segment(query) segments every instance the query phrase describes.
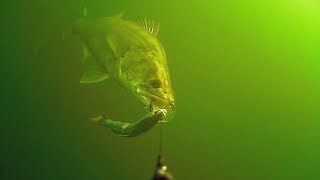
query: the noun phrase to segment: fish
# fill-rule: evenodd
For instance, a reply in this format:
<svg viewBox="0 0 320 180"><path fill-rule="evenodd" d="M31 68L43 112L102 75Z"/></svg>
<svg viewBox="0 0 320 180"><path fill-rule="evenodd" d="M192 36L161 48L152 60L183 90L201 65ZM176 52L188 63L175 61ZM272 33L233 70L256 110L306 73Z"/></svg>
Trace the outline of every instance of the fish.
<svg viewBox="0 0 320 180"><path fill-rule="evenodd" d="M132 123L128 122L116 121L105 115L100 115L90 119L95 123L103 125L107 127L120 136L131 137L137 136L146 132L155 126L158 122L166 122L170 120L175 113L175 101L173 89L171 83L165 50L158 38L160 24L154 21L146 19L138 21L133 21L123 18L123 14L118 14L113 16L93 19L81 19L74 23L72 30L72 34L79 36L84 45L84 51L85 57L82 61L87 67L87 71L83 73L80 79L80 83L88 84L101 82L107 79L111 79L130 92L141 101L147 111L146 115L140 119Z"/></svg>

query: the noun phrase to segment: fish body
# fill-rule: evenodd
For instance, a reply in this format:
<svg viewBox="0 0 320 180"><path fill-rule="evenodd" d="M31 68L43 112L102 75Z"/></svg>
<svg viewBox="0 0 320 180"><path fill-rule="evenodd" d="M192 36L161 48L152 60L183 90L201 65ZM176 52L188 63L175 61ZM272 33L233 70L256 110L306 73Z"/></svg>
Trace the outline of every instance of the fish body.
<svg viewBox="0 0 320 180"><path fill-rule="evenodd" d="M168 68L166 55L163 47L157 37L160 26L152 21L143 20L145 21L135 22L123 19L121 15L116 16L90 20L79 20L73 27L73 34L79 35L85 46L85 54L91 54L92 58L85 58L84 62L88 67L88 71L84 73L80 80L81 83L92 83L99 82L108 78L112 79L135 95L150 110L148 115L135 123L130 123L122 124L105 117L95 118L93 120L109 127L119 134L130 136L139 135L140 128L142 133L154 126L157 122L165 120L168 114L173 114L175 110L174 103L174 97ZM134 135L129 133L134 131Z"/></svg>

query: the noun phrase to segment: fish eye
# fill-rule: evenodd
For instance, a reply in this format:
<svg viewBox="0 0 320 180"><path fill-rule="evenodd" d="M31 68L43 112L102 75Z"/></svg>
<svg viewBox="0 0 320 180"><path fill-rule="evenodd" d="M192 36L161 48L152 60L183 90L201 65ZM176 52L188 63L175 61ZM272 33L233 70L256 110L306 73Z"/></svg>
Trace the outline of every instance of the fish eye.
<svg viewBox="0 0 320 180"><path fill-rule="evenodd" d="M162 86L160 80L156 79L150 81L150 85L154 88L160 88Z"/></svg>

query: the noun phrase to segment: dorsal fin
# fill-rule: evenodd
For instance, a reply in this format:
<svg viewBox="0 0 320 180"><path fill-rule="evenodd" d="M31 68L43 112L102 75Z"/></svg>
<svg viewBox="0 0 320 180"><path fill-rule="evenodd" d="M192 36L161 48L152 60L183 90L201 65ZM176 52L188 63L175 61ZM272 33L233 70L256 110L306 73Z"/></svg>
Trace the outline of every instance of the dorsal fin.
<svg viewBox="0 0 320 180"><path fill-rule="evenodd" d="M139 25L150 33L155 36L157 36L158 33L160 28L160 23L158 23L152 20L144 19L143 20L139 20L138 23Z"/></svg>

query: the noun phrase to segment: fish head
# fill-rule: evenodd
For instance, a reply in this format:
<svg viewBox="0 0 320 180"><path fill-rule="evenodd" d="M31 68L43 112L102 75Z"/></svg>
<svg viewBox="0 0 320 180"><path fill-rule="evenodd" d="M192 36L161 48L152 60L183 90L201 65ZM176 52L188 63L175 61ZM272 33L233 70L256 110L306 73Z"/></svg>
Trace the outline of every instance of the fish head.
<svg viewBox="0 0 320 180"><path fill-rule="evenodd" d="M169 83L171 83L165 79L153 79L148 82L149 83L149 87L145 89L147 99L149 100L150 104L150 106L149 104L151 110L164 109L169 113L174 112L175 110L175 101L172 89L170 84L166 84Z"/></svg>
<svg viewBox="0 0 320 180"><path fill-rule="evenodd" d="M145 62L148 62L147 68L141 73L143 73L140 86L138 88L139 94L146 106L151 111L161 109L165 109L168 113L173 114L175 111L175 102L174 95L171 84L170 77L166 61L165 55L154 55L152 56L148 56L149 59L145 60Z"/></svg>

